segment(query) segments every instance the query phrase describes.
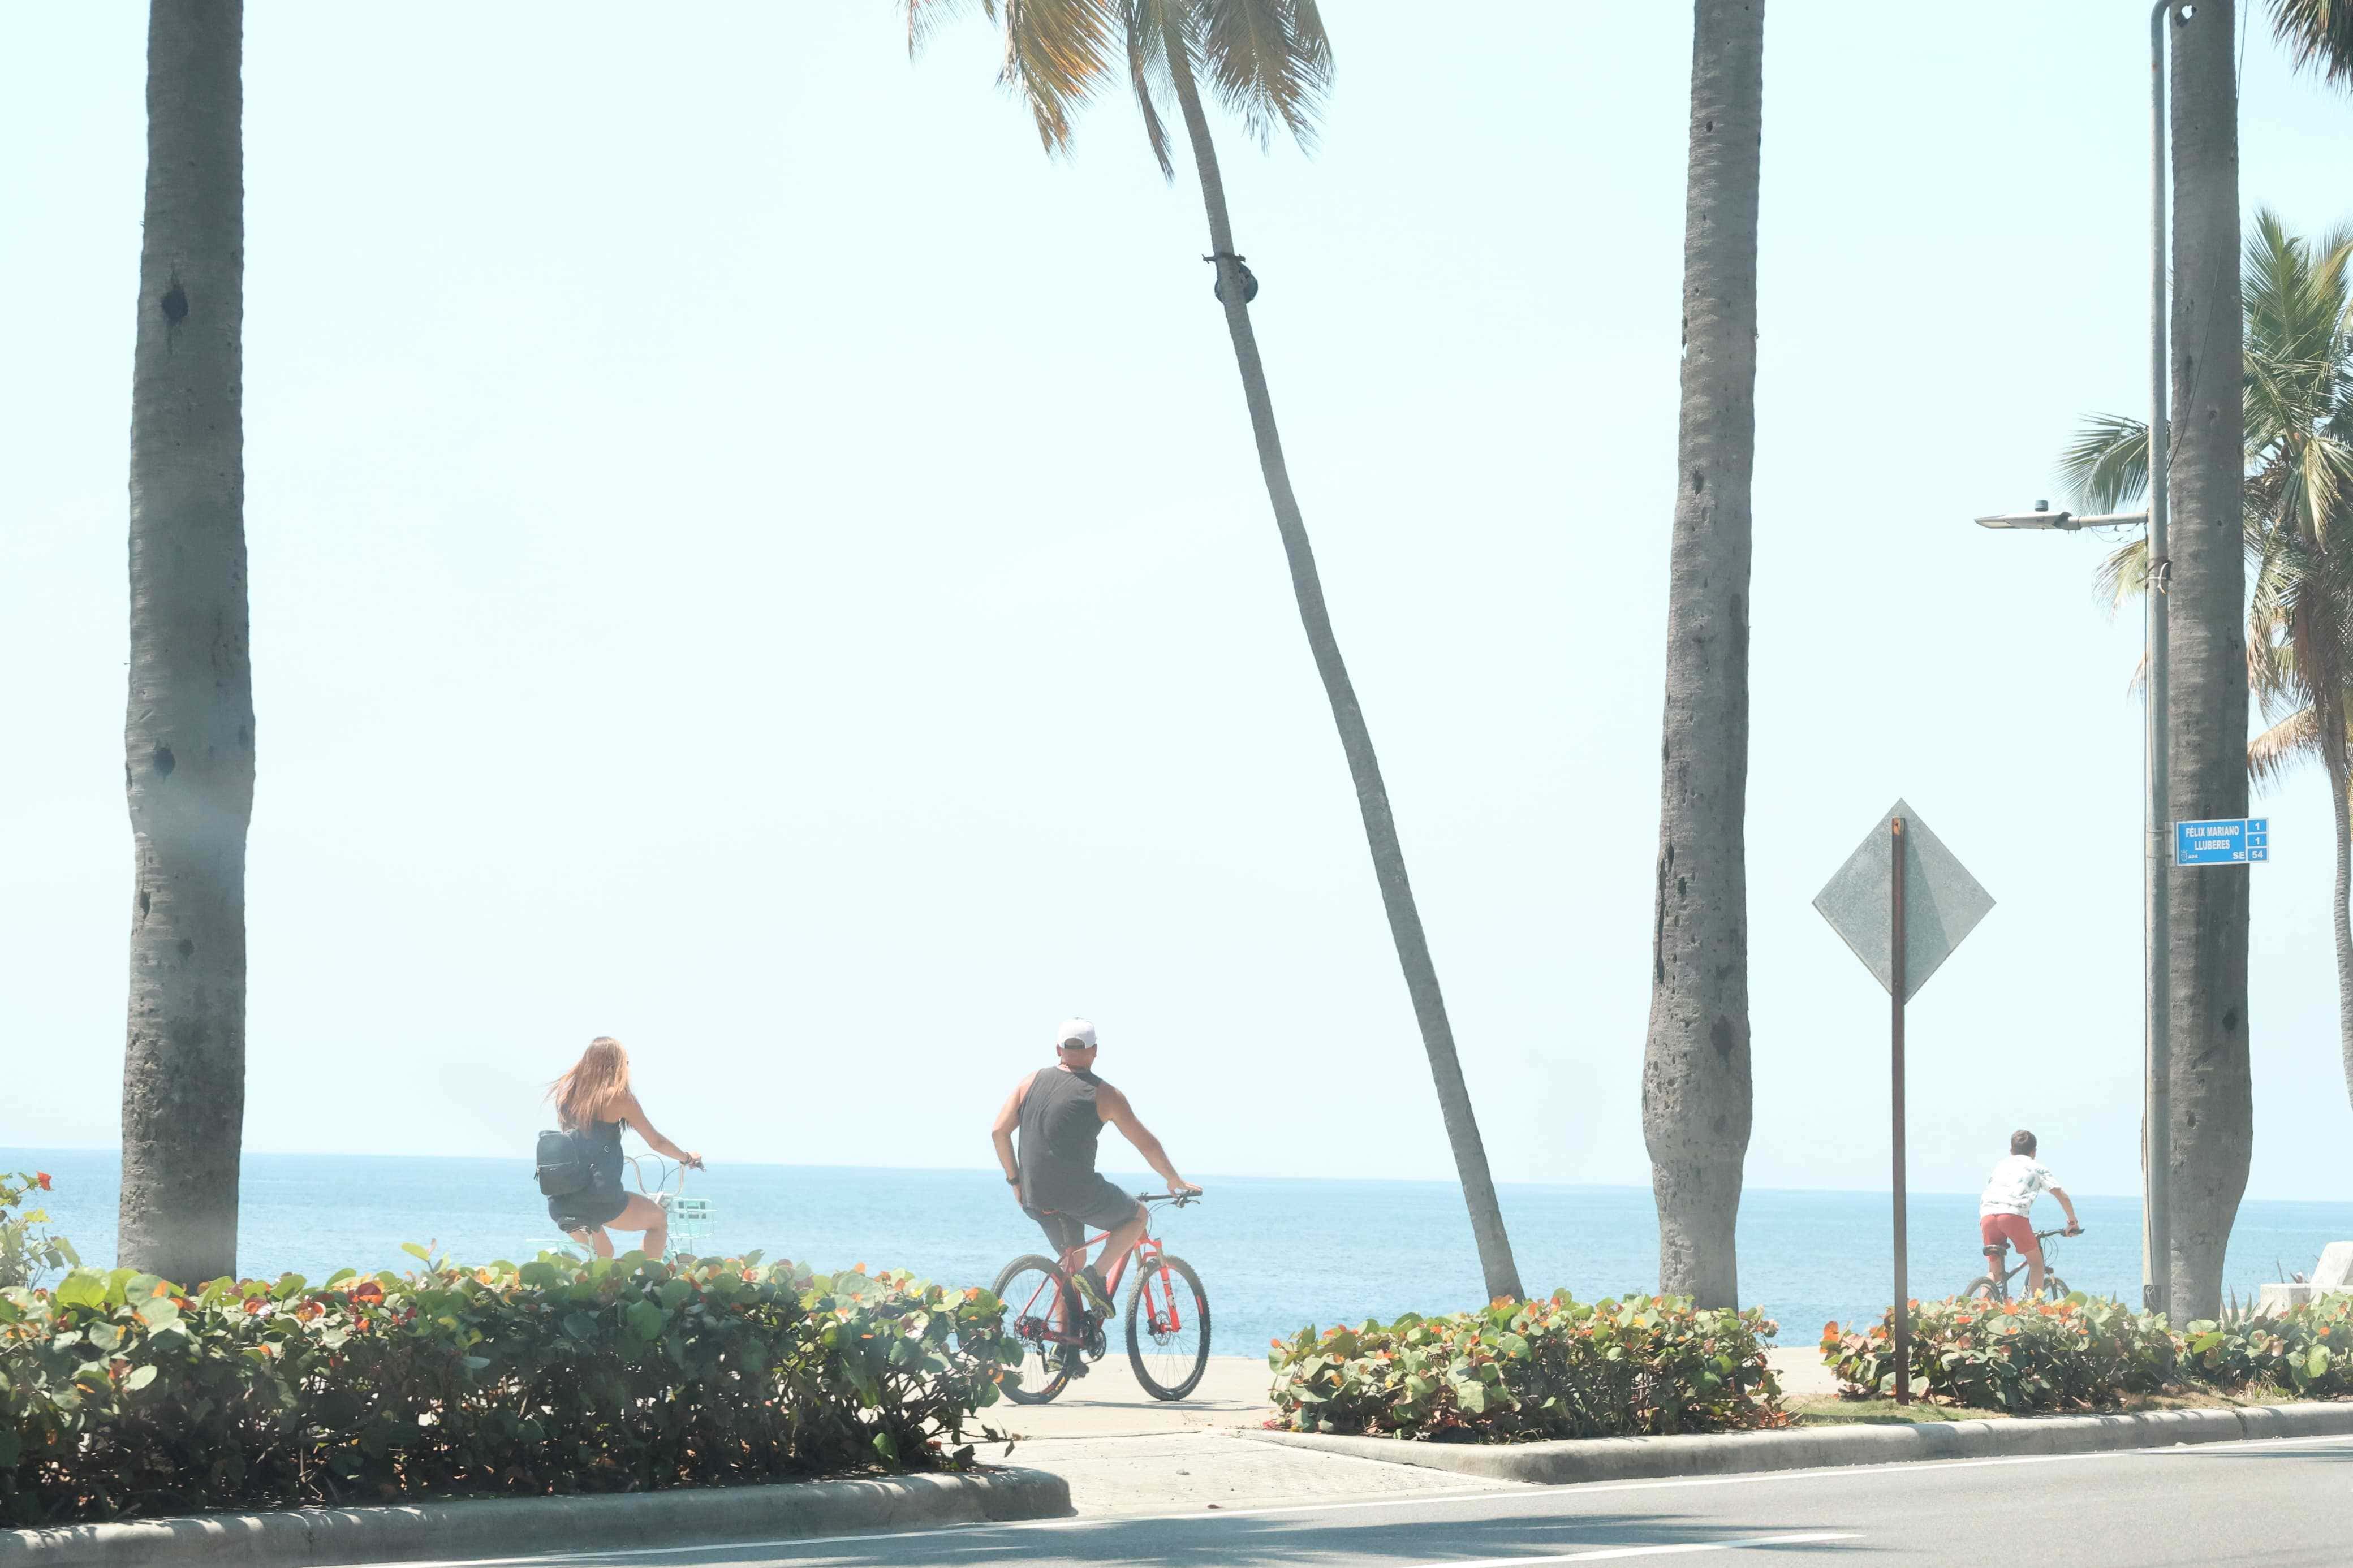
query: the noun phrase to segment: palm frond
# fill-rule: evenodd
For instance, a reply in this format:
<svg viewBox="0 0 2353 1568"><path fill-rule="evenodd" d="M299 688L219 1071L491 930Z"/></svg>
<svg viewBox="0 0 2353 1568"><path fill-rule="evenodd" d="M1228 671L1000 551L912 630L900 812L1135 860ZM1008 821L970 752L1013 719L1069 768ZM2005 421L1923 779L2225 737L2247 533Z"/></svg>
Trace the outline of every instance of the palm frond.
<svg viewBox="0 0 2353 1568"><path fill-rule="evenodd" d="M1242 117L1246 132L1264 148L1279 125L1303 147L1312 151L1334 70L1330 43L1314 0L1190 0L1200 24L1194 37L1203 71L1220 101Z"/></svg>
<svg viewBox="0 0 2353 1568"><path fill-rule="evenodd" d="M1111 35L1119 18L1122 0L900 0L906 18L911 56L944 24L976 7L991 21L999 23L1004 46L998 80L1029 106L1046 150L1052 155L1069 151L1072 115L1092 99L1110 75Z"/></svg>
<svg viewBox="0 0 2353 1568"><path fill-rule="evenodd" d="M1167 132L1157 110L1154 93L1155 85L1169 85L1166 44L1166 22L1164 6L1182 0L1123 0L1122 24L1125 36L1131 80L1145 126L1148 142L1165 179L1174 181L1175 171Z"/></svg>
<svg viewBox="0 0 2353 1568"><path fill-rule="evenodd" d="M2316 758L2321 754L2315 710L2308 706L2296 710L2248 742L2247 764L2250 781L2264 790L2276 787L2298 763Z"/></svg>
<svg viewBox="0 0 2353 1568"><path fill-rule="evenodd" d="M1030 108L1044 146L1050 154L1067 153L1071 137L1071 115L1092 99L1110 76L1111 35L1120 20L1116 0L1003 0L1005 54L999 80L1020 95Z"/></svg>
<svg viewBox="0 0 2353 1568"><path fill-rule="evenodd" d="M2101 414L2091 416L2061 456L2056 472L2062 489L2089 512L2112 512L2137 499L2147 490L2149 441L2147 423L2126 416Z"/></svg>
<svg viewBox="0 0 2353 1568"><path fill-rule="evenodd" d="M2273 0L2274 36L2286 46L2299 68L2317 68L2327 81L2353 87L2353 0Z"/></svg>
<svg viewBox="0 0 2353 1568"><path fill-rule="evenodd" d="M973 9L978 8L994 23L997 15L995 0L901 0L906 21L909 55L912 58L943 25Z"/></svg>
<svg viewBox="0 0 2353 1568"><path fill-rule="evenodd" d="M2126 542L2108 554L2094 571L2094 598L2114 615L2147 594L2148 551L2146 536Z"/></svg>

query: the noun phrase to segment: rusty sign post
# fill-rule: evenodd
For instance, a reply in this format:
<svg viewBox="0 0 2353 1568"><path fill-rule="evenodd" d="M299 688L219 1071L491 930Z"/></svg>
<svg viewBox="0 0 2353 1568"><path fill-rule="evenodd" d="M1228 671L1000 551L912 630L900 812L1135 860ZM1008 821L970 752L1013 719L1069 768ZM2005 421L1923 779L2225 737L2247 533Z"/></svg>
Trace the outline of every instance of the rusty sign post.
<svg viewBox="0 0 2353 1568"><path fill-rule="evenodd" d="M1904 816L1890 816L1891 914L1890 940L1892 1159L1894 1250L1894 1352L1895 1359L1895 1399L1899 1405L1910 1404L1908 1288L1908 1237L1905 1168L1905 899Z"/></svg>
<svg viewBox="0 0 2353 1568"><path fill-rule="evenodd" d="M1905 1005L1992 906L1992 900L1901 799L1814 900L1816 909L1890 994L1894 1394L1900 1405L1910 1402L1907 1194L1905 1173Z"/></svg>

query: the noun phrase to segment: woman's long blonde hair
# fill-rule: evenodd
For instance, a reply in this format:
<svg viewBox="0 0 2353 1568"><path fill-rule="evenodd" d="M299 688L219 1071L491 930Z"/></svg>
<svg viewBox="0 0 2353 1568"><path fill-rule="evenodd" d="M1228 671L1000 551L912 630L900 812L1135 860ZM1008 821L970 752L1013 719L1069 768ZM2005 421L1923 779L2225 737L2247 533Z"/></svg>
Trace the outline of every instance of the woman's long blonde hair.
<svg viewBox="0 0 2353 1568"><path fill-rule="evenodd" d="M554 1104L561 1125L566 1129L585 1129L601 1118L597 1115L629 1091L630 1077L628 1057L619 1041L607 1036L593 1039L575 1067L549 1085L548 1097Z"/></svg>

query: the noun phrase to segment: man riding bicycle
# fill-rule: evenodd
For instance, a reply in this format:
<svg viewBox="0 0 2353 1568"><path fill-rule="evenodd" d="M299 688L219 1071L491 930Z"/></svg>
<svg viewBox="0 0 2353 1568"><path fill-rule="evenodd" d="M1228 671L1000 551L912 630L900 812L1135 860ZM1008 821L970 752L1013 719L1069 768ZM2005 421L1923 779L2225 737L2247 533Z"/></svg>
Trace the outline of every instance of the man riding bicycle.
<svg viewBox="0 0 2353 1568"><path fill-rule="evenodd" d="M2069 1195L2056 1183L2053 1173L2036 1160L2037 1140L2031 1131L2020 1130L2010 1140L2010 1155L1997 1163L1980 1200L1980 1229L1989 1273L1998 1283L2002 1278L2004 1244L2016 1246L2028 1267L2027 1295L2030 1300L2041 1295L2044 1277L2044 1258L2028 1218L2036 1195L2045 1192L2056 1199L2067 1216L2066 1236L2079 1235L2082 1229Z"/></svg>
<svg viewBox="0 0 2353 1568"><path fill-rule="evenodd" d="M1148 1218L1143 1204L1096 1172L1097 1142L1103 1123L1114 1125L1177 1196L1200 1193L1178 1174L1158 1139L1140 1121L1124 1094L1092 1073L1098 1052L1096 1032L1087 1019L1067 1019L1057 1035L1056 1063L1024 1078L1004 1102L990 1131L999 1162L1026 1214L1040 1226L1058 1256L1082 1247L1090 1225L1108 1232L1095 1262L1084 1266L1071 1278L1078 1289L1097 1311L1111 1313L1107 1276L1144 1234ZM1087 1370L1073 1348L1065 1362L1077 1375Z"/></svg>

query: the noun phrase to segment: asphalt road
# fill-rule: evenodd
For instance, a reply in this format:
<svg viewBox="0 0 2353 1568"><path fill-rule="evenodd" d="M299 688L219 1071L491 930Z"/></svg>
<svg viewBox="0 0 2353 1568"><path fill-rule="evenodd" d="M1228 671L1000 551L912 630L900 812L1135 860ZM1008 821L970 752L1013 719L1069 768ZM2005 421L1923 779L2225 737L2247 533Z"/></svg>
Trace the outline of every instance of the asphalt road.
<svg viewBox="0 0 2353 1568"><path fill-rule="evenodd" d="M1366 1499L1290 1507L1128 1515L828 1540L499 1560L502 1563L614 1564L616 1568L759 1568L786 1563L829 1568L1080 1568L1132 1563L1199 1568L1311 1563L1316 1568L1524 1568L1593 1562L1760 1559L1780 1563L1980 1565L2014 1557L2071 1568L2260 1563L2274 1568L2353 1563L2353 1438L2210 1445L2116 1454L1926 1463L1862 1468Z"/></svg>

